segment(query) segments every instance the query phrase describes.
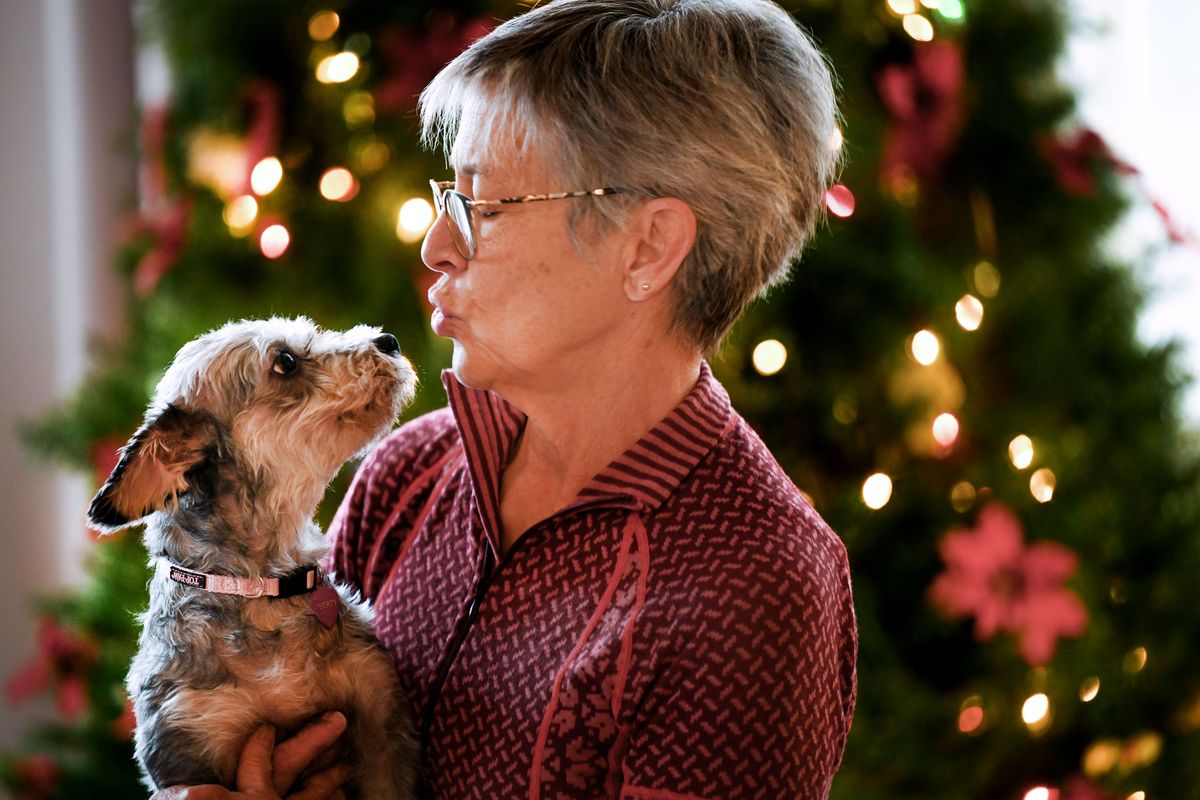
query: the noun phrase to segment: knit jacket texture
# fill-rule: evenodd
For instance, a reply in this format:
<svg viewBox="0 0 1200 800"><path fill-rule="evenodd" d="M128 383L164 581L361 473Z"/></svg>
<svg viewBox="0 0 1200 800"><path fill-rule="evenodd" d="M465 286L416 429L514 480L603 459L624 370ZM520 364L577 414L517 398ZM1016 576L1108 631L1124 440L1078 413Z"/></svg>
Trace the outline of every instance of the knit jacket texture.
<svg viewBox="0 0 1200 800"><path fill-rule="evenodd" d="M847 558L843 545L729 402L727 393L704 363L697 386L666 418L592 479L564 509L531 527L503 556L499 555L500 478L526 417L494 393L470 389L443 374L449 406L401 426L363 462L331 527L332 548L327 566L374 603L378 635L393 657L420 731L424 795L437 798L631 798L670 800L705 798L824 798L840 761L855 705L857 639Z"/></svg>

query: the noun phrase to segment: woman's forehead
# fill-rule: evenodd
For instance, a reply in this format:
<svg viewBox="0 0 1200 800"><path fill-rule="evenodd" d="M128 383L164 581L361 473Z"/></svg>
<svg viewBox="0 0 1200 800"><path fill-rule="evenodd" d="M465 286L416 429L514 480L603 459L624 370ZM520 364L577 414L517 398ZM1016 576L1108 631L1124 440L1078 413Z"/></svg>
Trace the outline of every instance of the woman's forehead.
<svg viewBox="0 0 1200 800"><path fill-rule="evenodd" d="M528 133L528 126L502 103L487 102L488 98L480 98L476 101L464 104L455 139L450 154L450 165L458 176L466 178L482 177L500 179L517 175L525 176L542 174L543 159L538 144Z"/></svg>

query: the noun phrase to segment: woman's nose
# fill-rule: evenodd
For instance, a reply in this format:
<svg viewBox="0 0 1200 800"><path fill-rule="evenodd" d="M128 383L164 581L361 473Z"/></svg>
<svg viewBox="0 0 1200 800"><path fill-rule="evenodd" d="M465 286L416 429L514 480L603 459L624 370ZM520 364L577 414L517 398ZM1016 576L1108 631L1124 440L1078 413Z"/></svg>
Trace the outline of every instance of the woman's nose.
<svg viewBox="0 0 1200 800"><path fill-rule="evenodd" d="M465 261L454 245L448 228L449 224L444 211L435 220L427 232L423 241L421 249L421 257L424 264L430 269L437 272L444 273L465 266Z"/></svg>

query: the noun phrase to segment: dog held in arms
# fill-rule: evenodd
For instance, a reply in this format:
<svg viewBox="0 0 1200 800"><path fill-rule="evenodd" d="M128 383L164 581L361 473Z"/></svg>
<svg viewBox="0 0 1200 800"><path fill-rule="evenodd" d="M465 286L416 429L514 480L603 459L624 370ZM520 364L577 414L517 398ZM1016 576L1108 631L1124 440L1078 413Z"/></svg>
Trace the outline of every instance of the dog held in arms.
<svg viewBox="0 0 1200 800"><path fill-rule="evenodd" d="M353 765L352 795L366 799L412 797L416 759L409 714L388 655L374 639L369 607L343 586L332 585L319 565L328 545L312 517L329 481L349 458L365 452L387 433L414 392L415 376L393 336L362 325L345 332L323 331L304 318L230 323L183 346L158 386L142 426L123 449L119 462L90 505L89 523L106 533L146 520L145 541L154 571L138 651L126 680L136 717L136 755L151 791L174 785L216 783L232 788L241 750L251 733L264 722L287 734L327 711L344 711L349 723L336 758Z"/></svg>

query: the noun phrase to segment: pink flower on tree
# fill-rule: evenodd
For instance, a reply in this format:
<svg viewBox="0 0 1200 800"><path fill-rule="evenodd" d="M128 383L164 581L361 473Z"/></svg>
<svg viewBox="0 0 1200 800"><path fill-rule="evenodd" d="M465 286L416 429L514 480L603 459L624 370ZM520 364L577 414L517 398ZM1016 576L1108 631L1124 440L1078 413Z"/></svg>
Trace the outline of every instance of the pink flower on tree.
<svg viewBox="0 0 1200 800"><path fill-rule="evenodd" d="M1087 625L1087 614L1079 598L1062 585L1074 571L1078 560L1073 552L1061 544L1042 542L1026 546L1019 520L1011 510L999 504L992 504L982 509L975 529L950 531L941 541L939 551L947 566L930 587L930 601L950 616L974 616L976 637L981 640L991 639L999 630L1020 634L1020 653L1032 666L1044 665L1052 659L1059 636L1079 636Z"/></svg>

